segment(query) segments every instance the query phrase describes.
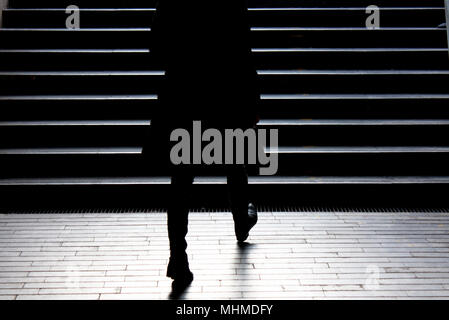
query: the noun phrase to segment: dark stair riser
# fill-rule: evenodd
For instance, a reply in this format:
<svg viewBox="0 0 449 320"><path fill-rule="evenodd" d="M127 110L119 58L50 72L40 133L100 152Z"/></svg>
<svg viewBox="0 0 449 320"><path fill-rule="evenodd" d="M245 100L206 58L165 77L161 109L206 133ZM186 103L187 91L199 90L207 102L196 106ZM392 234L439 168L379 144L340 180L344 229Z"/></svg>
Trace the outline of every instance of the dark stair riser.
<svg viewBox="0 0 449 320"><path fill-rule="evenodd" d="M263 186L251 185L250 192L256 196L258 206L269 205L296 205L300 204L306 206L341 206L380 207L384 206L393 207L430 207L446 206L447 187L442 185L332 185L281 185ZM52 208L115 208L120 207L143 208L166 207L167 201L174 201L168 185L156 185L154 186L106 186L96 187L80 186L76 187L64 186L43 187L39 188L33 187L0 187L0 192L10 201L1 203L2 210L9 208L19 209ZM192 191L191 202L191 207L203 208L208 206L217 207L224 207L228 205L226 185L195 185Z"/></svg>
<svg viewBox="0 0 449 320"><path fill-rule="evenodd" d="M0 148L26 148L41 147L45 148L58 147L92 147L101 146L106 147L139 146L143 145L150 129L150 126L109 126L105 125L97 126L93 125L87 126L72 125L62 126L3 126L0 121L0 135L4 137L14 137L14 139L3 139L0 143Z"/></svg>
<svg viewBox="0 0 449 320"><path fill-rule="evenodd" d="M287 47L291 48L302 47L327 48L331 47L352 48L355 46L363 48L382 47L400 48L409 47L445 47L447 42L447 35L445 29L418 30L384 30L380 29L376 30L368 30L362 27L361 29L349 30L275 30L271 31L267 30L254 30L252 43L253 47L260 48L282 48Z"/></svg>
<svg viewBox="0 0 449 320"><path fill-rule="evenodd" d="M449 111L447 107L449 96L445 99L410 99L406 98L400 99L337 99L333 98L308 100L262 100L258 108L261 119L405 119L449 119ZM37 120L114 120L121 119L136 120L140 119L147 120L153 117L158 106L156 101L147 99L140 100L135 96L125 100L108 100L104 98L97 100L72 100L68 98L60 100L48 100L44 99L24 101L17 100L1 101L2 107L6 110L2 117L2 121ZM425 110L421 107L425 105Z"/></svg>
<svg viewBox="0 0 449 320"><path fill-rule="evenodd" d="M363 96L357 99L338 99L331 97L325 99L326 95L317 96L323 98L300 100L302 99L284 99L262 100L259 106L259 113L262 118L269 119L378 119L445 119L449 118L449 111L447 107L449 99L430 99L410 98L404 97L400 99L375 99L376 95L364 97Z"/></svg>
<svg viewBox="0 0 449 320"><path fill-rule="evenodd" d="M278 174L282 176L335 176L406 176L415 175L420 176L445 175L449 175L449 169L447 165L449 158L449 153L431 154L405 153L399 154L392 153L390 154L283 154L279 155L279 167Z"/></svg>
<svg viewBox="0 0 449 320"><path fill-rule="evenodd" d="M360 10L318 10L289 11L283 10L261 11L251 10L249 14L250 18L250 25L255 26L324 27L365 27L368 15L362 6ZM151 27L154 14L154 10L138 11L99 11L88 10L80 12L80 18L81 28L92 28L127 27L142 28ZM11 28L65 28L66 20L69 16L64 9L58 10L34 10L12 10L4 12L4 27ZM397 26L408 27L436 27L445 21L445 15L443 9L411 10L393 10L383 9L381 13L381 27Z"/></svg>
<svg viewBox="0 0 449 320"><path fill-rule="evenodd" d="M408 126L394 125L314 125L294 126L284 125L282 126L262 126L258 128L268 130L277 128L279 137L279 146L293 147L308 146L364 146L447 146L447 137L449 133L449 125L412 125ZM0 142L0 148L73 147L100 147L143 146L149 139L156 138L152 133L150 125L144 126L30 126L3 126L0 121L0 135L4 137L14 137L14 139L5 139Z"/></svg>
<svg viewBox="0 0 449 320"><path fill-rule="evenodd" d="M351 177L366 176L424 176L449 175L448 163L449 153L419 153L343 154L328 153L330 154L280 154L278 160L278 170L277 175L294 177L299 176L309 176L313 177L328 176L347 176ZM142 176L159 177L168 176L168 170L153 166L152 158L134 155L35 155L3 156L0 162L2 166L2 178L76 177L138 177ZM202 172L204 176L215 176L220 173L212 169ZM250 175L257 175L259 170L249 167ZM148 153L154 152L157 156L156 150L152 150Z"/></svg>
<svg viewBox="0 0 449 320"><path fill-rule="evenodd" d="M447 51L375 52L297 52L254 52L255 64L258 69L315 69L319 70L346 69L411 69L415 70L426 69L449 69L449 61ZM51 71L63 70L67 71L86 70L96 71L107 70L160 70L161 68L149 53L48 53L30 52L26 53L10 52L0 52L0 70L6 71L21 70Z"/></svg>
<svg viewBox="0 0 449 320"><path fill-rule="evenodd" d="M449 69L449 62L447 50L439 52L418 52L414 51L386 52L337 52L333 51L325 52L319 52L315 51L307 52L254 52L256 64L259 69L307 69L328 70L337 69L341 70L346 69L353 69L357 70L370 69L378 69L382 70L389 69L411 69L415 70L424 69Z"/></svg>
<svg viewBox="0 0 449 320"><path fill-rule="evenodd" d="M286 126L278 127L279 143L280 146L324 146L335 147L343 145L348 146L443 146L447 145L447 137L449 133L449 126L397 126L383 125L372 126L368 125L364 126L334 126L319 125L315 126ZM275 126L267 126L266 129L271 129L276 128Z"/></svg>
<svg viewBox="0 0 449 320"><path fill-rule="evenodd" d="M0 94L5 95L26 95L41 94L45 95L54 94L145 94L156 94L162 77L158 75L129 76L125 75L107 75L103 76L91 75L81 75L72 76L35 76L31 75L17 76L0 75Z"/></svg>
<svg viewBox="0 0 449 320"><path fill-rule="evenodd" d="M344 6L345 7L350 7L355 5L360 6L368 6L373 4L372 0L361 0L357 1L351 0L318 0L314 1L306 0L278 0L274 2L273 0L248 0L248 5L252 7L336 7ZM158 0L77 0L75 4L85 8L105 8L109 7L120 8L154 8ZM16 7L31 8L35 7L50 8L58 8L73 5L73 0L42 0L38 2L31 0L10 0L10 7ZM400 0L379 0L375 2L378 6L395 7L405 6L410 7L420 6L427 7L440 7L444 4L442 0L410 0L406 1Z"/></svg>
<svg viewBox="0 0 449 320"><path fill-rule="evenodd" d="M25 52L21 53L17 52L0 52L0 70L7 71L22 70L33 71L31 70L42 71L56 71L60 70L69 71L86 70L93 71L116 70L114 71L139 70L160 70L161 68L155 62L150 53L54 53Z"/></svg>
<svg viewBox="0 0 449 320"><path fill-rule="evenodd" d="M321 30L279 31L255 30L252 34L252 46L258 48L270 47L274 48L283 47L315 47L319 48L330 47L352 48L356 42L358 47L398 47L431 47L441 48L445 46L447 42L446 29L416 30L373 30L361 29L359 30ZM63 30L61 31L50 30L46 31L0 31L0 49L15 48L71 48L75 46L81 48L109 48L113 47L128 48L140 48L146 43L150 48L151 38L151 31L110 31L95 30L91 31L86 29L76 30Z"/></svg>
<svg viewBox="0 0 449 320"><path fill-rule="evenodd" d="M27 49L31 48L38 49L47 49L56 48L54 49L92 48L101 49L105 48L109 49L111 48L132 49L145 47L145 43L149 48L151 39L151 35L150 31L144 30L123 30L125 31L109 30L105 31L99 30L89 31L91 30L73 30L61 29L61 31L50 30L46 31L32 31L26 30L20 31L0 30L0 49Z"/></svg>
<svg viewBox="0 0 449 320"><path fill-rule="evenodd" d="M447 85L449 78L449 73L441 75L411 74L402 74L380 75L362 71L362 74L334 75L323 75L319 74L313 75L306 74L288 75L260 75L260 84L262 93L280 93L284 94L289 93L332 94L350 94L355 93L362 94L372 93L395 94L430 93L449 93L449 89Z"/></svg>
<svg viewBox="0 0 449 320"><path fill-rule="evenodd" d="M418 93L449 93L449 89L447 85L449 78L449 74L408 74L379 75L367 73L358 75L319 75L310 74L282 75L261 75L259 80L262 93L267 94L279 93L284 94L289 93L332 94L371 93L393 93L397 94ZM157 75L85 75L81 74L77 75L60 76L34 75L0 75L0 94L7 95L32 94L156 94L162 77Z"/></svg>
<svg viewBox="0 0 449 320"><path fill-rule="evenodd" d="M0 100L0 104L5 111L2 115L2 121L51 120L115 120L119 119L126 120L144 120L151 119L157 106L157 101L148 99L142 100L137 99L127 100L109 100L105 99L95 100L71 100L68 98L65 100L49 100L43 99L39 100L19 101L4 101Z"/></svg>
<svg viewBox="0 0 449 320"><path fill-rule="evenodd" d="M0 161L2 169L1 174L2 178L36 178L45 176L48 177L64 177L68 176L75 177L90 177L113 176L140 176L146 172L146 161L143 157L133 154L128 155L10 155L8 156L2 155Z"/></svg>

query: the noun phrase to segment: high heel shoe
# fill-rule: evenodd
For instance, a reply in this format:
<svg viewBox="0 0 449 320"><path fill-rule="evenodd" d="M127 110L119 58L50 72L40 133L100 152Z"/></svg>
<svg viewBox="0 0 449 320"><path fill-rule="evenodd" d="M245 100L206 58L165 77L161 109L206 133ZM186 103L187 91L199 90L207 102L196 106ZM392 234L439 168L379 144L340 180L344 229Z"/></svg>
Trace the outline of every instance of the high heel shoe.
<svg viewBox="0 0 449 320"><path fill-rule="evenodd" d="M235 223L235 231L236 237L238 242L243 242L247 239L249 235L249 231L255 226L258 220L258 216L257 211L255 207L252 203L249 203L248 208L248 215L246 221L243 223Z"/></svg>

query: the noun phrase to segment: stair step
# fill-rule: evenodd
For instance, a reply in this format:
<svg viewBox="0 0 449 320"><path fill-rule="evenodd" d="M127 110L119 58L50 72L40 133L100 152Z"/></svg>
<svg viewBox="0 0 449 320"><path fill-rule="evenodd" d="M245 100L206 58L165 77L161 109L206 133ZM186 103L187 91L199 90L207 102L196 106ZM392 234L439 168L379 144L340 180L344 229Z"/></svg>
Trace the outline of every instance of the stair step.
<svg viewBox="0 0 449 320"><path fill-rule="evenodd" d="M278 11L283 12L300 12L304 11L308 12L313 11L366 11L366 6L359 6L351 5L353 6L325 7L318 7L320 6L308 7L304 6L300 7L291 7L293 6L285 7L249 7L247 11L254 12L274 12ZM154 7L125 7L121 8L107 7L81 7L78 9L82 12L137 12L155 12L157 7L153 6ZM65 12L67 8L60 6L58 7L43 7L39 8L29 7L25 8L13 7L3 9L8 12L41 12L54 11L58 12L60 11ZM439 6L406 6L384 7L381 6L380 9L385 9L386 11L419 10L443 10L444 6L441 1Z"/></svg>
<svg viewBox="0 0 449 320"><path fill-rule="evenodd" d="M264 119L259 122L259 127L291 127L314 126L386 126L445 126L449 125L449 120L441 119L365 119L294 119Z"/></svg>
<svg viewBox="0 0 449 320"><path fill-rule="evenodd" d="M449 69L449 61L447 48L255 48L253 51L256 65L260 69L313 69L317 70L322 69L338 70L345 69L349 70L354 69L389 69L393 70L412 69Z"/></svg>
<svg viewBox="0 0 449 320"><path fill-rule="evenodd" d="M254 26L294 26L299 27L314 26L319 27L326 26L341 27L358 26L367 19L366 7L358 7L330 8L321 8L317 7L301 8L249 8L249 23ZM83 28L106 27L147 27L151 26L155 8L80 8ZM67 15L65 8L11 8L4 11L5 27L12 28L33 27L37 28L65 26ZM386 27L391 26L425 26L436 27L437 22L441 23L445 20L444 7L392 7L390 8L382 8L382 25Z"/></svg>
<svg viewBox="0 0 449 320"><path fill-rule="evenodd" d="M348 50L336 48L322 48L305 50L291 49L254 49L255 65L260 69L349 69L442 69L449 70L449 62L447 49L442 48L416 49L404 48L404 50L395 48L379 50L374 48L354 50ZM156 70L160 68L150 54L148 49L135 50L131 49L116 50L100 49L59 49L15 50L0 50L0 70L6 71L21 70L37 71L48 70L93 70Z"/></svg>
<svg viewBox="0 0 449 320"><path fill-rule="evenodd" d="M445 47L447 42L446 28L382 28L371 30L363 27L355 28L289 28L273 27L271 28L261 27L259 28L252 28L252 45L257 48L276 48L283 47L292 48L303 47L326 48L332 47L341 48L353 48L355 43L359 47L365 47L370 48L375 44L379 47L404 48L417 47Z"/></svg>
<svg viewBox="0 0 449 320"><path fill-rule="evenodd" d="M267 153L286 154L326 154L330 153L345 154L354 154L361 153L366 154L373 153L377 154L382 153L449 153L449 147L364 147L347 147L280 147L275 150L267 149ZM0 149L0 156L17 155L112 155L133 154L140 155L142 152L142 148L137 147L108 148L100 148L42 148L36 149L32 148L20 149Z"/></svg>
<svg viewBox="0 0 449 320"><path fill-rule="evenodd" d="M118 94L122 93L131 94L156 93L161 77L165 73L160 71L53 71L48 71L44 72L40 71L26 72L21 71L19 72L0 72L0 94L9 95L58 94L104 94L113 93Z"/></svg>
<svg viewBox="0 0 449 320"><path fill-rule="evenodd" d="M352 7L333 7L271 8L250 8L250 23L254 26L263 27L267 26L276 27L281 27L285 26L296 27L357 27L364 24L368 15L366 12L366 7L358 6L354 3ZM425 26L436 27L436 21L445 22L444 11L444 7L399 7L381 8L382 27L421 27Z"/></svg>
<svg viewBox="0 0 449 320"><path fill-rule="evenodd" d="M355 147L345 146L343 147L281 147L272 150L268 148L266 152L273 154L273 153L282 154L329 154L333 153L340 154L356 154L360 153L367 154L399 153L403 154L412 153L449 153L449 147L441 147L437 146L431 147L416 146L412 147L389 147L361 146Z"/></svg>
<svg viewBox="0 0 449 320"><path fill-rule="evenodd" d="M344 100L429 100L440 99L445 100L449 99L449 94L312 94L264 94L260 96L262 100ZM131 95L44 95L14 96L0 96L0 101L62 101L66 100L77 101L86 101L111 100L115 101L132 100L147 100L145 101L157 100L157 95L139 95L133 94Z"/></svg>
<svg viewBox="0 0 449 320"><path fill-rule="evenodd" d="M417 75L449 75L449 70L259 70L258 73L261 76L273 75L276 76L287 76L294 75L299 76L314 75L327 76L350 75L361 76L384 75L404 75L408 76ZM0 71L0 76L3 75Z"/></svg>
<svg viewBox="0 0 449 320"><path fill-rule="evenodd" d="M449 119L449 110L447 106L449 94L340 94L336 95L322 94L309 95L305 94L263 94L259 110L261 118L274 119L284 119L288 118L299 119L332 119L389 119L393 118L402 119ZM87 119L152 119L157 103L157 95L31 95L29 96L0 96L0 102L6 111L2 116L3 121L9 120L74 119L82 120ZM425 103L426 109L422 108Z"/></svg>
<svg viewBox="0 0 449 320"><path fill-rule="evenodd" d="M439 120L354 120L346 120L341 120L275 121L263 121L259 124L259 128L278 129L279 146L314 146L318 147L359 146L412 147L417 146L447 146L447 136L449 132L449 121ZM60 121L0 122L0 135L12 138L0 140L0 148L74 147L94 147L141 146L146 144L149 139L153 139L153 133L150 129L150 121L141 120L135 123L119 122L111 120L106 123L102 121L80 122L79 121Z"/></svg>
<svg viewBox="0 0 449 320"><path fill-rule="evenodd" d="M422 176L449 175L447 164L449 160L449 153L440 153L300 153L279 153L276 177L283 176L326 176L330 175L353 176L399 176L418 175ZM135 153L89 153L53 154L19 154L1 155L0 160L2 167L1 178L36 178L41 177L54 178L71 176L72 177L108 177L127 176L132 177L145 175L154 176L167 176L171 173L166 169L152 166L153 158L147 158ZM216 174L217 168L208 167L197 175L208 176ZM249 167L250 175L258 175L259 171L255 168Z"/></svg>
<svg viewBox="0 0 449 320"><path fill-rule="evenodd" d="M279 33L311 31L320 32L335 32L348 31L357 32L361 31L364 33L372 32L391 31L408 31L406 32L415 31L445 31L447 28L439 28L436 26L432 27L382 27L372 30L365 27L252 27L251 30L258 32L277 32ZM54 30L52 29L41 29L44 30ZM28 30L26 29L16 29L19 30ZM98 29L101 30L108 30L106 29ZM83 30L89 30L88 28ZM90 30L96 30L95 28Z"/></svg>
<svg viewBox="0 0 449 320"><path fill-rule="evenodd" d="M260 96L262 100L418 100L416 99L422 100L445 99L443 100L449 99L449 94L264 94Z"/></svg>
<svg viewBox="0 0 449 320"><path fill-rule="evenodd" d="M51 121L45 120L23 121L0 121L0 135L11 138L0 140L0 148L8 149L27 148L56 148L61 147L82 148L94 148L100 146L106 147L139 146L143 146L148 137L151 120L55 120Z"/></svg>
<svg viewBox="0 0 449 320"><path fill-rule="evenodd" d="M255 184L358 184L356 185L363 184L445 184L449 182L449 177L445 176L439 176L431 177L427 176L423 177L417 176L411 176L409 177L258 177L250 178L250 183ZM209 180L205 178L203 183L214 182L213 178Z"/></svg>
<svg viewBox="0 0 449 320"><path fill-rule="evenodd" d="M449 70L259 70L261 91L266 94L271 93L315 93L418 93L447 93L449 89L445 84L449 79ZM21 71L19 72L0 72L0 94L6 95L59 94L105 94L112 93L135 94L156 93L164 72L160 71L37 71L27 72Z"/></svg>
<svg viewBox="0 0 449 320"><path fill-rule="evenodd" d="M303 145L320 147L357 146L365 145L398 147L405 146L444 146L448 143L446 137L449 132L449 120L411 119L355 119L351 120L346 119L282 120L268 120L260 121L258 128L279 129L279 146L292 146ZM63 147L98 147L143 146L152 138L151 120L54 120L43 120L25 121L0 121L0 135L13 138L0 140L0 148L40 148Z"/></svg>
<svg viewBox="0 0 449 320"><path fill-rule="evenodd" d="M407 52L446 52L449 50L446 48L256 48L252 50L255 53L311 53L315 54L321 52L334 52L343 52L347 53L358 52L366 53L379 52L383 53L388 52L398 52L402 53Z"/></svg>
<svg viewBox="0 0 449 320"><path fill-rule="evenodd" d="M316 0L312 1L308 0L275 0L277 1L269 0L248 0L248 7L350 7L356 5L366 7L374 4L369 0L360 0L356 1L352 0ZM442 0L406 0L408 1L400 0L376 0L376 5L380 7L414 7L418 6L429 7L440 7L444 4ZM45 0L49 2L53 0ZM25 0L19 0L20 2Z"/></svg>
<svg viewBox="0 0 449 320"><path fill-rule="evenodd" d="M359 48L355 49L347 48L307 48L303 49L297 48L254 48L255 65L259 69L326 69L330 70L337 69L390 69L394 70L425 69L440 69L449 70L449 62L447 48ZM156 70L160 68L147 49L5 49L0 51L0 71L29 70L41 71L46 70L51 71L64 70L68 71L85 70L97 71L104 70Z"/></svg>
<svg viewBox="0 0 449 320"><path fill-rule="evenodd" d="M316 126L445 126L449 125L449 120L443 119L362 119L264 119L259 122L258 127L265 127ZM54 120L50 121L40 120L38 121L0 121L0 127L48 127L73 126L77 127L94 126L102 127L109 126L151 126L151 120Z"/></svg>
<svg viewBox="0 0 449 320"><path fill-rule="evenodd" d="M125 53L148 53L151 51L148 49L110 49L104 48L106 49L0 49L0 53L8 53L12 54L25 53L46 53L50 54L55 53L66 53L71 54L69 53L86 54L102 54L106 53L110 54Z"/></svg>
<svg viewBox="0 0 449 320"><path fill-rule="evenodd" d="M0 96L0 101L99 101L112 101L141 100L148 101L157 100L157 95L152 94L144 95L28 95L6 96Z"/></svg>
<svg viewBox="0 0 449 320"><path fill-rule="evenodd" d="M85 70L95 71L106 70L157 70L158 68L151 57L150 50L145 48L115 49L108 48L102 49L79 49L75 48L65 49L44 49L6 49L0 50L0 71L7 71L23 70L32 71L42 71L46 70L51 71L64 70L68 71Z"/></svg>
<svg viewBox="0 0 449 320"><path fill-rule="evenodd" d="M265 70L259 71L261 92L265 94L272 93L306 93L311 94L324 93L328 94L375 93L383 94L392 93L400 94L431 93L447 93L449 90L445 84L448 80L449 70Z"/></svg>
<svg viewBox="0 0 449 320"><path fill-rule="evenodd" d="M105 32L103 33L110 32L130 32L128 33L135 32L147 32L147 33L151 32L151 28L87 28L73 29L75 30L64 28L2 28L0 31L4 33L16 33L23 32L40 33L44 32L67 33L84 33ZM422 28L425 29L432 29L430 28Z"/></svg>
<svg viewBox="0 0 449 320"><path fill-rule="evenodd" d="M398 119L393 121L389 120L357 120L353 121L344 119L340 121L338 119L327 121L315 120L305 121L305 123L295 122L282 122L272 123L268 125L260 124L260 128L274 129L278 129L278 142L279 146L295 146L336 147L382 146L389 148L402 147L412 148L416 146L445 146L449 145L447 138L449 132L449 128L446 121L439 122L427 121L410 121ZM389 150L381 150L386 152Z"/></svg>
<svg viewBox="0 0 449 320"><path fill-rule="evenodd" d="M128 126L151 126L151 120L77 120L59 120L47 121L41 120L39 121L0 121L0 128L9 127L70 127L89 127L93 126L98 127L102 127L111 126L115 127Z"/></svg>
<svg viewBox="0 0 449 320"><path fill-rule="evenodd" d="M364 99L362 95L356 96L352 95L348 96L326 97L322 95L313 95L306 97L308 95L299 95L291 97L284 96L278 99L275 95L263 95L259 107L259 114L262 119L359 119L367 120L374 119L449 119L448 97L441 96L429 95L418 97L380 97L376 95L371 95L373 99ZM404 125L402 129L408 129Z"/></svg>
<svg viewBox="0 0 449 320"><path fill-rule="evenodd" d="M317 176L326 176L330 175L347 176L401 176L418 175L422 176L449 175L449 169L446 164L449 160L449 154L446 152L437 152L423 153L417 152L367 153L359 152L351 153L332 152L328 153L282 153L278 154L278 163L276 176L296 176L300 175Z"/></svg>
<svg viewBox="0 0 449 320"><path fill-rule="evenodd" d="M369 30L365 28L267 28L252 28L252 43L254 47L271 47L275 48L286 47L353 47L356 42L359 47L372 47L374 43L381 47L444 47L447 42L446 28L384 28L373 30ZM151 44L151 28L103 28L71 30L63 28L12 28L10 29L0 29L0 49L51 48L73 48L74 42L81 48L109 48L117 45L122 48L135 48L144 43Z"/></svg>
<svg viewBox="0 0 449 320"><path fill-rule="evenodd" d="M30 148L24 149L0 149L0 156L15 155L115 155L134 154L140 155L142 152L142 148L135 147L135 148L128 147L124 148L48 148L34 149Z"/></svg>
<svg viewBox="0 0 449 320"><path fill-rule="evenodd" d="M165 71L144 71L139 70L135 71L33 71L25 72L27 71L5 72L0 72L0 77L64 77L98 77L131 76L161 76L165 75Z"/></svg>
<svg viewBox="0 0 449 320"><path fill-rule="evenodd" d="M355 5L366 7L373 4L371 0L360 0L356 2L353 0L317 0L313 1L307 0L248 0L248 7L350 7ZM157 2L157 0L81 0L76 0L80 8L106 8L110 7L115 8L154 8ZM17 8L31 8L35 7L46 8L64 8L72 4L71 0L42 0L37 3L33 0L10 0L10 7ZM376 3L379 7L396 7L400 6L407 7L414 7L418 6L429 7L440 7L444 4L442 0L410 0L406 1L400 0L377 0Z"/></svg>
<svg viewBox="0 0 449 320"><path fill-rule="evenodd" d="M249 183L255 185L286 185L309 184L329 184L331 185L362 184L449 184L449 176L422 177L418 176L410 176L408 177L249 177ZM0 179L0 186L61 186L65 185L76 186L103 185L103 186L112 185L165 185L170 184L170 178L166 177L121 177L117 178L105 177L100 177L96 178L78 178L24 179ZM195 179L194 184L218 185L222 184L226 184L226 178L222 177L201 177Z"/></svg>
<svg viewBox="0 0 449 320"><path fill-rule="evenodd" d="M98 49L109 48L116 46L123 49L140 47L144 43L151 43L151 28L98 28L71 30L64 28L15 28L7 29L0 29L0 49L63 49L73 48L75 43L77 49L89 49L94 47Z"/></svg>

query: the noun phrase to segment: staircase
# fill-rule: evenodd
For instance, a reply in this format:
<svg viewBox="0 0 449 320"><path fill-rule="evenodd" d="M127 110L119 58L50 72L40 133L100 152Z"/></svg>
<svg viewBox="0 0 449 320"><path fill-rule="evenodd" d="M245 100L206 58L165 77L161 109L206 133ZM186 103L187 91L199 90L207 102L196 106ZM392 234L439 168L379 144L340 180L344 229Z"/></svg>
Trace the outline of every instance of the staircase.
<svg viewBox="0 0 449 320"><path fill-rule="evenodd" d="M250 182L259 203L323 205L327 204L376 206L381 205L436 206L445 205L449 181L449 62L446 36L444 0L249 0L253 50L262 84L261 128L279 128L279 174L272 177L251 177ZM151 40L151 20L155 10L155 0L11 0L3 15L3 27L0 31L0 208L55 207L153 206L162 204L167 194L168 178L146 164L141 154L157 99L157 86L164 73L152 60L148 47ZM222 177L198 177L194 185L207 204L221 204L226 198L222 193L225 181ZM73 3L81 7L81 30L67 30L65 8ZM380 7L380 29L369 30L365 27L366 7L373 4Z"/></svg>

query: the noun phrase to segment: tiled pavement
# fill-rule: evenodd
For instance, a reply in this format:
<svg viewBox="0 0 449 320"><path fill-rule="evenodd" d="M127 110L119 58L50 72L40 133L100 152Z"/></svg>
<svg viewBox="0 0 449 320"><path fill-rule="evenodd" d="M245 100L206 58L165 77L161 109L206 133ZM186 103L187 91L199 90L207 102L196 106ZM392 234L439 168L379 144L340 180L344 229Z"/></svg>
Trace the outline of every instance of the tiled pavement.
<svg viewBox="0 0 449 320"><path fill-rule="evenodd" d="M192 213L190 217L189 246L188 250L195 279L184 299L260 299L335 299L346 298L378 299L449 298L449 213L260 213L260 221L253 231L246 247L239 248L234 239L231 213ZM166 299L170 291L170 280L164 276L168 255L168 241L166 237L165 214L161 213L143 214L92 214L0 215L0 299Z"/></svg>

